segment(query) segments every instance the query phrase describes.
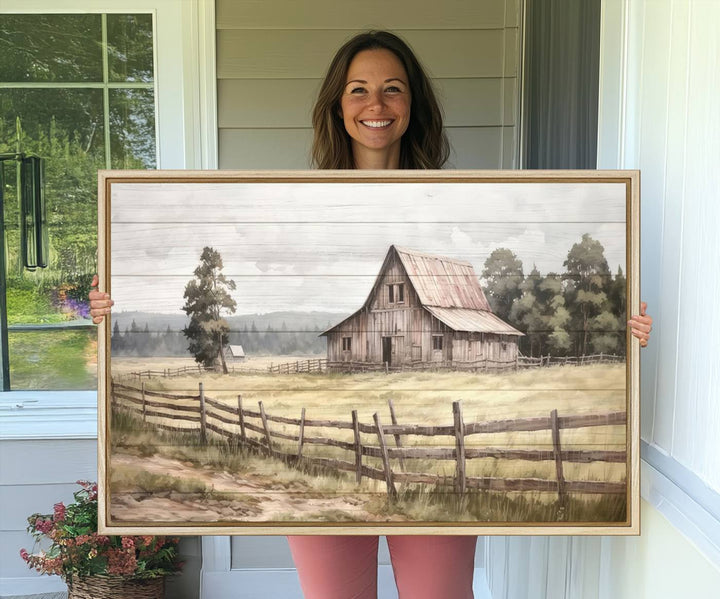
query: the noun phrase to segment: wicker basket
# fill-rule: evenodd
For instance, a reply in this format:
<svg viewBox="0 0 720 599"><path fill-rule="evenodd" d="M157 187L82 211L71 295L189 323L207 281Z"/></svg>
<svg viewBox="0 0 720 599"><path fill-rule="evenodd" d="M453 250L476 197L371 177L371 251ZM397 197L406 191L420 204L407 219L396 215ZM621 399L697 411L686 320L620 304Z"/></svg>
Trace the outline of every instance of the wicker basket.
<svg viewBox="0 0 720 599"><path fill-rule="evenodd" d="M146 579L134 579L117 576L91 576L82 579L78 578L68 584L68 599L164 599L165 577Z"/></svg>

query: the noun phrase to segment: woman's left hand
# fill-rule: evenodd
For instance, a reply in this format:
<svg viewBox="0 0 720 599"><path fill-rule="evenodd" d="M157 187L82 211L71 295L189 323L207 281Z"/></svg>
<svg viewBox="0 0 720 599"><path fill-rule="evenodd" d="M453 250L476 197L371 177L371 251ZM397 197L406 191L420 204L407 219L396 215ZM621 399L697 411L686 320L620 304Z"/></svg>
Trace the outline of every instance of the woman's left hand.
<svg viewBox="0 0 720 599"><path fill-rule="evenodd" d="M640 315L634 315L627 323L631 330L632 335L639 339L640 345L642 347L646 347L648 343L653 321L652 317L646 314L647 305L645 301L640 303Z"/></svg>

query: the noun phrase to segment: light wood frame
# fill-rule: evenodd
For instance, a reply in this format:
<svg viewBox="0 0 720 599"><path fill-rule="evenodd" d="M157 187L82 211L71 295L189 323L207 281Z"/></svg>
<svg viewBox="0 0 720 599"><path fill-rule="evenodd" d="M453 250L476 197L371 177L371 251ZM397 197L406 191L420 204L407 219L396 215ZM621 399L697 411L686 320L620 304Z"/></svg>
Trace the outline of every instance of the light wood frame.
<svg viewBox="0 0 720 599"><path fill-rule="evenodd" d="M113 318L107 318L99 328L98 357L98 433L99 527L101 532L111 534L233 534L256 535L305 534L350 534L569 535L573 534L610 535L640 534L639 466L640 462L639 415L639 343L627 333L625 367L626 517L623 521L603 522L438 522L302 522L275 521L261 522L223 521L199 522L118 520L111 517L110 465L111 451L111 366L110 341ZM480 186L490 184L524 185L529 183L550 184L591 184L616 183L624 186L625 208L625 259L627 316L637 311L640 302L639 285L639 171L630 171L302 171L99 171L99 263L100 289L111 292L111 215L113 195L118 185L131 184L141 186L167 183L196 184L232 183L350 184L357 187L382 183L398 186L413 183L427 184L468 184ZM554 437L558 435L563 417L554 412L550 419ZM460 406L455 406L455 431L465 426ZM559 475L558 486L562 494L562 457L555 455ZM458 443L454 456L461 455L465 449ZM575 424L588 425L581 415ZM562 422L567 426L572 418L567 418ZM464 474L456 480L466 481Z"/></svg>

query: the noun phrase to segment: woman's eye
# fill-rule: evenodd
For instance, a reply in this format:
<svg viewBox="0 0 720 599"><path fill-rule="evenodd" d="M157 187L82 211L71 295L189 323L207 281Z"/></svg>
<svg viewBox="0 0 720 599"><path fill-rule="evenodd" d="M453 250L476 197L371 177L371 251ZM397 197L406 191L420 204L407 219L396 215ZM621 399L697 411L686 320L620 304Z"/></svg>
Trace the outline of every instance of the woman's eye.
<svg viewBox="0 0 720 599"><path fill-rule="evenodd" d="M365 88L361 87L354 87L353 89L352 87L349 93L352 94L361 94L366 92Z"/></svg>
<svg viewBox="0 0 720 599"><path fill-rule="evenodd" d="M402 91L399 87L395 86L388 86L385 91L391 93L401 93Z"/></svg>

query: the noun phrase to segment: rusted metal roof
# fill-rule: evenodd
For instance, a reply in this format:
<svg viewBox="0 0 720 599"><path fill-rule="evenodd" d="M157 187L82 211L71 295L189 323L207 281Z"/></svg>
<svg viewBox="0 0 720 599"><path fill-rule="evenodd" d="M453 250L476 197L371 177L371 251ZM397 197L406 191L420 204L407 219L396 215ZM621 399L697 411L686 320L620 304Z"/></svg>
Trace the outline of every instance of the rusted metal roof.
<svg viewBox="0 0 720 599"><path fill-rule="evenodd" d="M524 334L502 320L491 312L482 310L476 310L460 308L447 308L431 306L423 306L427 311L450 328L456 331L467 332L476 332L520 336L524 336Z"/></svg>
<svg viewBox="0 0 720 599"><path fill-rule="evenodd" d="M409 249L394 247L423 306L434 306L446 308L463 308L477 310L491 311L491 308L479 284L478 278L472 266L469 262L446 257L427 254Z"/></svg>

